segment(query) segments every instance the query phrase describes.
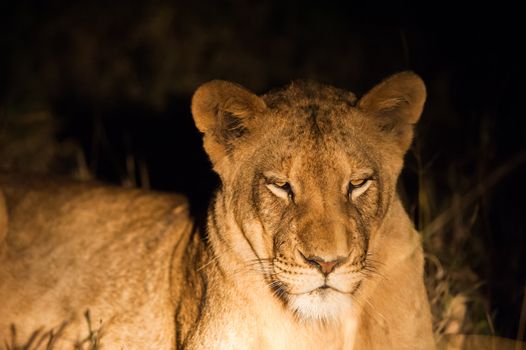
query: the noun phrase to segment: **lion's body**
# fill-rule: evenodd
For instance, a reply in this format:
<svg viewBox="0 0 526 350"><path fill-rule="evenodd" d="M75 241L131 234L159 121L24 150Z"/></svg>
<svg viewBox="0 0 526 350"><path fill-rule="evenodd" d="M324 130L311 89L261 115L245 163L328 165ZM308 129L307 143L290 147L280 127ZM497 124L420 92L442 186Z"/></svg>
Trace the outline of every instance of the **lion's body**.
<svg viewBox="0 0 526 350"><path fill-rule="evenodd" d="M239 87L225 82L212 82L199 89L194 97L193 112L197 127L205 134L204 146L223 182L210 208L206 231L199 231L188 215L186 201L180 196L114 188L95 185L15 180L0 176L0 338L10 340L10 323L16 326L18 340L27 339L35 329L58 329L63 321L68 322L56 346L65 348L90 333L82 313L89 309L92 330L99 330L101 349L390 349L428 349L433 347L429 310L423 280L423 258L420 239L396 195L396 181L412 136L412 126L420 115L425 95L421 81L411 73L403 73L383 83L356 104L353 94L316 84L298 85L260 98ZM396 121L375 118L385 109Z"/></svg>
<svg viewBox="0 0 526 350"><path fill-rule="evenodd" d="M8 209L9 228L0 252L0 338L8 341L10 324L15 324L18 340L27 340L32 332L40 329L45 332L58 327L64 322L68 322L63 339L80 340L90 334L84 312L89 310L93 330L97 330L100 324L109 331L106 348L127 348L126 344L151 344L151 348L165 348L174 341L174 328L164 326L173 323L173 309L170 291L170 264L174 247L188 239L192 230L184 197L171 196L92 185L40 181L36 184L17 181L8 181L4 178L0 185L5 196Z"/></svg>

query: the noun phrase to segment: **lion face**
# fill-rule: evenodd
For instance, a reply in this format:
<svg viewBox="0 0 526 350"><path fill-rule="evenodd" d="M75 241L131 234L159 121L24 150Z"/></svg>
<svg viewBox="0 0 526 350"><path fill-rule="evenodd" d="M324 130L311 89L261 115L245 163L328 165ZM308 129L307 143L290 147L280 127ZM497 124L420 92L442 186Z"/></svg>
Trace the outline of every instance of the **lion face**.
<svg viewBox="0 0 526 350"><path fill-rule="evenodd" d="M267 170L255 175L257 191L253 196L254 208L264 232L272 237L271 244L261 247L258 253L268 264L264 269L275 293L303 318L330 318L342 310L342 306L350 305L352 295L359 287L362 279L372 267L367 257L368 242L385 205L379 195L380 179L373 163L352 161L363 157L354 157L336 143L324 145L320 140L313 139L295 147L283 147L288 150L283 154L274 156L275 160L267 163L262 168Z"/></svg>
<svg viewBox="0 0 526 350"><path fill-rule="evenodd" d="M358 102L351 93L314 83L296 83L283 90L258 97L238 86L223 82L212 82L198 90L192 104L196 124L205 135L204 145L222 180L222 202L229 221L223 233L227 239L242 240L232 244L247 265L264 276L270 291L300 318L330 320L350 309L363 281L371 276L375 268L374 252L369 251L370 242L381 239L377 232L393 198L396 181L402 165L402 158L412 138L412 125L420 115L425 94L421 80L412 73L402 73L383 82ZM235 237L229 233L237 230L241 234Z"/></svg>

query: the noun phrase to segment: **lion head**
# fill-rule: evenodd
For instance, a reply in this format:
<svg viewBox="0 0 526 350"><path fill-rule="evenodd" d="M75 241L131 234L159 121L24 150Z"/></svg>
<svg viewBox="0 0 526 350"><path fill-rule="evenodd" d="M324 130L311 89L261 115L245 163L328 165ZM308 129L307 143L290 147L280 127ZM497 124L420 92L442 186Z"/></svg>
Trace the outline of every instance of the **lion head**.
<svg viewBox="0 0 526 350"><path fill-rule="evenodd" d="M411 71L390 76L359 100L350 92L312 82L295 82L283 89L258 96L238 85L223 81L214 81L204 84L196 91L192 103L192 110L197 127L204 135L204 146L221 180L221 187L212 213L219 228L218 235L237 259L257 270L266 279L269 290L299 317L306 319L332 319L352 306L353 297L375 266L374 254L369 248L372 243L383 238L378 233L396 196L396 184L403 162L403 157L412 140L413 126L418 120L423 108L426 93L422 80Z"/></svg>

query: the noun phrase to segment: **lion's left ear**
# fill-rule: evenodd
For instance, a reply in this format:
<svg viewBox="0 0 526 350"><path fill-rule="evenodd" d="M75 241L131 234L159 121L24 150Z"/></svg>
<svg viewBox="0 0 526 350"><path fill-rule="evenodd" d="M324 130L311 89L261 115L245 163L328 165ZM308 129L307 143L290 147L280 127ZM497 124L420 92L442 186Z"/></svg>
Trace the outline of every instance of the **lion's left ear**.
<svg viewBox="0 0 526 350"><path fill-rule="evenodd" d="M215 170L219 172L219 165L239 143L244 136L250 132L250 123L263 114L267 108L265 103L261 98L239 85L227 81L215 80L199 86L192 99L192 113L196 126L204 135L204 147L212 162Z"/></svg>
<svg viewBox="0 0 526 350"><path fill-rule="evenodd" d="M369 114L373 115L381 130L394 137L402 152L405 153L411 144L413 136L413 127L418 121L422 112L426 96L426 91L425 86L421 78L413 72L406 71L390 76L377 85L358 101L357 107Z"/></svg>

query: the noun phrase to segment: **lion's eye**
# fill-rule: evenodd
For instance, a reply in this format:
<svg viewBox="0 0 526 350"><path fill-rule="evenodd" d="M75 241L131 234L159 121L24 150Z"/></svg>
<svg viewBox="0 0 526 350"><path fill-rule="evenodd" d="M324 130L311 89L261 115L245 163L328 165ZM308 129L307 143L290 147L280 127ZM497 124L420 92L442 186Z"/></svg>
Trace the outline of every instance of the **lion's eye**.
<svg viewBox="0 0 526 350"><path fill-rule="evenodd" d="M357 179L355 180L351 180L350 183L354 188L359 187L363 185L364 185L367 180L365 179Z"/></svg>
<svg viewBox="0 0 526 350"><path fill-rule="evenodd" d="M294 198L293 197L293 192L291 186L288 182L284 181L272 181L274 182L267 183L266 186L272 193L278 197L286 200Z"/></svg>
<svg viewBox="0 0 526 350"><path fill-rule="evenodd" d="M364 193L369 187L371 184L372 180L370 179L354 179L349 181L348 194L352 200L354 200Z"/></svg>

